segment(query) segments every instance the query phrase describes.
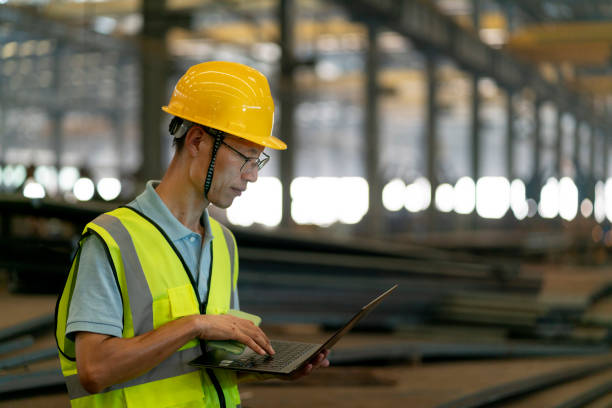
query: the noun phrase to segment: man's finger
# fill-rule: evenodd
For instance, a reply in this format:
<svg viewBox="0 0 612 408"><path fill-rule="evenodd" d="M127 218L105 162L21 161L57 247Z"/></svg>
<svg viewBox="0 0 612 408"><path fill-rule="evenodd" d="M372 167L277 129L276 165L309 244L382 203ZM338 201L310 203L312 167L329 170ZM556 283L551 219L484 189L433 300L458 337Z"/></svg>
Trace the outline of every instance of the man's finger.
<svg viewBox="0 0 612 408"><path fill-rule="evenodd" d="M255 352L261 355L265 355L267 354L265 350L256 343L253 339L248 336L243 334L236 339L237 340L250 348Z"/></svg>
<svg viewBox="0 0 612 408"><path fill-rule="evenodd" d="M247 337L251 339L265 352L263 354L275 355L275 352L271 345L270 341L263 331L258 327L251 322L244 319L236 318L240 329L244 334ZM248 345L257 352L255 349L245 342L243 343Z"/></svg>
<svg viewBox="0 0 612 408"><path fill-rule="evenodd" d="M262 330L256 327L255 327L257 330L256 334L251 336L251 337L255 339L258 344L264 349L265 349L268 354L272 355L276 354L271 344L269 339Z"/></svg>

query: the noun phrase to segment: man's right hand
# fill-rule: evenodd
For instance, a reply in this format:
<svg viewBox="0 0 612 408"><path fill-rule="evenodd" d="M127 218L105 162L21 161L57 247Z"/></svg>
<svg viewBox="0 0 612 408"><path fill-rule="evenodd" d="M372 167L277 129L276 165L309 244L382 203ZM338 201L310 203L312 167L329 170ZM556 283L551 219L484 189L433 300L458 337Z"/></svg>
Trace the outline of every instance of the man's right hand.
<svg viewBox="0 0 612 408"><path fill-rule="evenodd" d="M260 355L266 355L264 354L274 355L275 353L268 338L262 330L250 321L227 314L220 315L198 315L198 325L199 329L198 338L206 340L235 340L244 344Z"/></svg>

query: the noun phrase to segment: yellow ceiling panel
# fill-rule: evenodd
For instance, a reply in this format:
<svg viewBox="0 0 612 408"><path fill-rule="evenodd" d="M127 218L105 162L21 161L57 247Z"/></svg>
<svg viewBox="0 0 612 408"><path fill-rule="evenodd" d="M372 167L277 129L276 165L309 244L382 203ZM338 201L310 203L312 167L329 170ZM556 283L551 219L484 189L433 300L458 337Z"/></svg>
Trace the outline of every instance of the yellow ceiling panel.
<svg viewBox="0 0 612 408"><path fill-rule="evenodd" d="M595 95L600 94L612 94L612 75L590 75L580 77L572 83L572 86L581 91L585 91Z"/></svg>
<svg viewBox="0 0 612 408"><path fill-rule="evenodd" d="M527 47L520 47L508 46L506 49L522 58L537 62L546 62L561 63L568 62L574 65L584 66L603 65L609 64L611 47L609 43L603 42L590 42L581 44L575 43L564 43L544 45L535 45Z"/></svg>

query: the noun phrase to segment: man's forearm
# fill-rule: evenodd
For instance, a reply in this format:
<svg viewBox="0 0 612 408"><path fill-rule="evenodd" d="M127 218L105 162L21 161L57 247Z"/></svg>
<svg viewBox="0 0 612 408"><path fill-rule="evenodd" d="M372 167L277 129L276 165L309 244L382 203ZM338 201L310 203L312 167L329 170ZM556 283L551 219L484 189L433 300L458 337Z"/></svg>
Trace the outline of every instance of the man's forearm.
<svg viewBox="0 0 612 408"><path fill-rule="evenodd" d="M78 332L76 338L76 347L77 367L81 383L88 392L92 393L99 392L107 387L130 379L142 374L156 366L170 356L190 340L196 338L199 332L197 321L198 315L184 317L168 323L152 331L132 338L121 338L86 332Z"/></svg>

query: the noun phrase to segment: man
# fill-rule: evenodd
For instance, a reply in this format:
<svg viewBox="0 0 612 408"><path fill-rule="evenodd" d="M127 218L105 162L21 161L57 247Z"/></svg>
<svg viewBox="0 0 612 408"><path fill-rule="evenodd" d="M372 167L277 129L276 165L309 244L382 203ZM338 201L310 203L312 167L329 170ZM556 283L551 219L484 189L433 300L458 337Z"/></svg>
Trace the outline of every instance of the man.
<svg viewBox="0 0 612 408"><path fill-rule="evenodd" d="M192 66L177 84L169 104L161 109L174 116L170 125L176 152L161 182L149 182L144 192L128 205L100 216L86 226L63 293L58 301L56 335L62 368L73 407L239 407L240 401L237 386L240 375L228 370L198 369L186 364L205 350L204 340L237 340L260 354L275 354L264 331L248 321L227 313L238 308L237 286L238 266L234 235L207 214L210 203L225 209L254 181L269 158L263 151L265 147L282 150L287 145L271 135L274 107L267 81L261 73L240 63L210 62ZM296 377L308 374L316 367L329 365L326 352L316 357Z"/></svg>

